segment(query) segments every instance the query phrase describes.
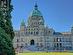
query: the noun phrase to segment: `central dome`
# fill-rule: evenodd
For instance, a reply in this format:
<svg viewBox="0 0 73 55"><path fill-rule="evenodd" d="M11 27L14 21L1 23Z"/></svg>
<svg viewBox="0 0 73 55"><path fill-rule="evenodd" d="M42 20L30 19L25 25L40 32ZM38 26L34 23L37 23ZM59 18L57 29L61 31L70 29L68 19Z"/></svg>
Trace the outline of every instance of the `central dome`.
<svg viewBox="0 0 73 55"><path fill-rule="evenodd" d="M38 10L37 2L34 7L34 9L31 14L31 16L42 16L41 12Z"/></svg>
<svg viewBox="0 0 73 55"><path fill-rule="evenodd" d="M32 16L42 16L41 12L38 10L33 10L31 17Z"/></svg>

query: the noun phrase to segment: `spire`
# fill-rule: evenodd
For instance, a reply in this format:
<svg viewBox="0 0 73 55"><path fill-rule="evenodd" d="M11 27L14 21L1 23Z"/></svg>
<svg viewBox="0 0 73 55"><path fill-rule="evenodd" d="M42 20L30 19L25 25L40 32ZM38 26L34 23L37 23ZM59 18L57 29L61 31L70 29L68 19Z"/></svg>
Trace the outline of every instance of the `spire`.
<svg viewBox="0 0 73 55"><path fill-rule="evenodd" d="M35 3L35 10L38 10L37 0Z"/></svg>
<svg viewBox="0 0 73 55"><path fill-rule="evenodd" d="M30 16L42 16L42 15L38 8L37 2L36 0L33 11L31 12Z"/></svg>

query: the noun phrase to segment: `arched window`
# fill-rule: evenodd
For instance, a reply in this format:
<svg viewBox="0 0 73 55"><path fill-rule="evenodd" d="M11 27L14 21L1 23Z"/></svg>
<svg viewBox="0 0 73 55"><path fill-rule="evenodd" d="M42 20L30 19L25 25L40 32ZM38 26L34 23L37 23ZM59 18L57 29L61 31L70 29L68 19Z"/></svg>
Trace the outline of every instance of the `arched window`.
<svg viewBox="0 0 73 55"><path fill-rule="evenodd" d="M35 44L33 38L30 42L30 45L34 45Z"/></svg>
<svg viewBox="0 0 73 55"><path fill-rule="evenodd" d="M36 35L38 35L38 32L36 32Z"/></svg>

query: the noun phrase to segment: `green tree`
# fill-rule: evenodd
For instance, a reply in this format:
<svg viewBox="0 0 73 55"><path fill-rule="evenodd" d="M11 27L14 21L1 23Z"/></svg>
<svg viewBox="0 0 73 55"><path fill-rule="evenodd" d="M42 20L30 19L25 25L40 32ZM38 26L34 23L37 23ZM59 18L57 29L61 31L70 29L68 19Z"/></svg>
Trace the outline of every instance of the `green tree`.
<svg viewBox="0 0 73 55"><path fill-rule="evenodd" d="M11 36L10 37L13 41L14 35L14 33L11 21L12 16L11 18L11 12L13 8L12 7L14 6L10 5L9 10L8 12L7 10L7 16L5 18L5 29L4 29L7 34Z"/></svg>
<svg viewBox="0 0 73 55"><path fill-rule="evenodd" d="M8 4L8 6L6 8L4 8L0 6L0 55L15 55L15 51L14 51L13 44L12 44L12 41L14 37L14 32L13 31L12 23L11 23L11 11L12 11L13 7L10 3L11 2L11 0L8 0L8 1L6 0ZM0 1L1 4L1 1ZM6 9L4 10L4 9ZM5 0L4 1L5 1ZM8 2L9 1L9 2ZM2 8L2 9L1 8Z"/></svg>
<svg viewBox="0 0 73 55"><path fill-rule="evenodd" d="M10 39L9 35L6 34L4 30L0 27L0 55L15 55L15 52L13 48L11 39Z"/></svg>
<svg viewBox="0 0 73 55"><path fill-rule="evenodd" d="M11 18L11 12L13 8L12 4L11 6L10 4L8 8L5 8L9 10L6 11L2 9L0 9L0 27L4 29L7 34L11 36L10 37L13 41L14 35L14 33L11 20L12 16ZM6 15L3 15L4 14Z"/></svg>

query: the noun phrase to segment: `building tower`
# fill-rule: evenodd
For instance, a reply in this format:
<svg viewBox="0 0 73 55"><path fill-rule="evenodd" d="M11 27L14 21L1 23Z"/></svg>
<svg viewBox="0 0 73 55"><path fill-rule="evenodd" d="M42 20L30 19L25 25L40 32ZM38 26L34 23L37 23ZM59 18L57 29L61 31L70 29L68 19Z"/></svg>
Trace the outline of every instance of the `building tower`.
<svg viewBox="0 0 73 55"><path fill-rule="evenodd" d="M41 34L42 35L44 28L43 30L44 26L44 20L41 12L39 11L37 3L36 2L34 8L29 17L28 22L28 27L32 28L33 30L34 28L34 34L37 35Z"/></svg>
<svg viewBox="0 0 73 55"><path fill-rule="evenodd" d="M73 36L73 25L71 28L71 33Z"/></svg>
<svg viewBox="0 0 73 55"><path fill-rule="evenodd" d="M71 34L72 46L72 51L73 49L73 25L71 28Z"/></svg>
<svg viewBox="0 0 73 55"><path fill-rule="evenodd" d="M22 19L20 27L20 31L21 35L24 35L25 34L26 26L24 20Z"/></svg>

